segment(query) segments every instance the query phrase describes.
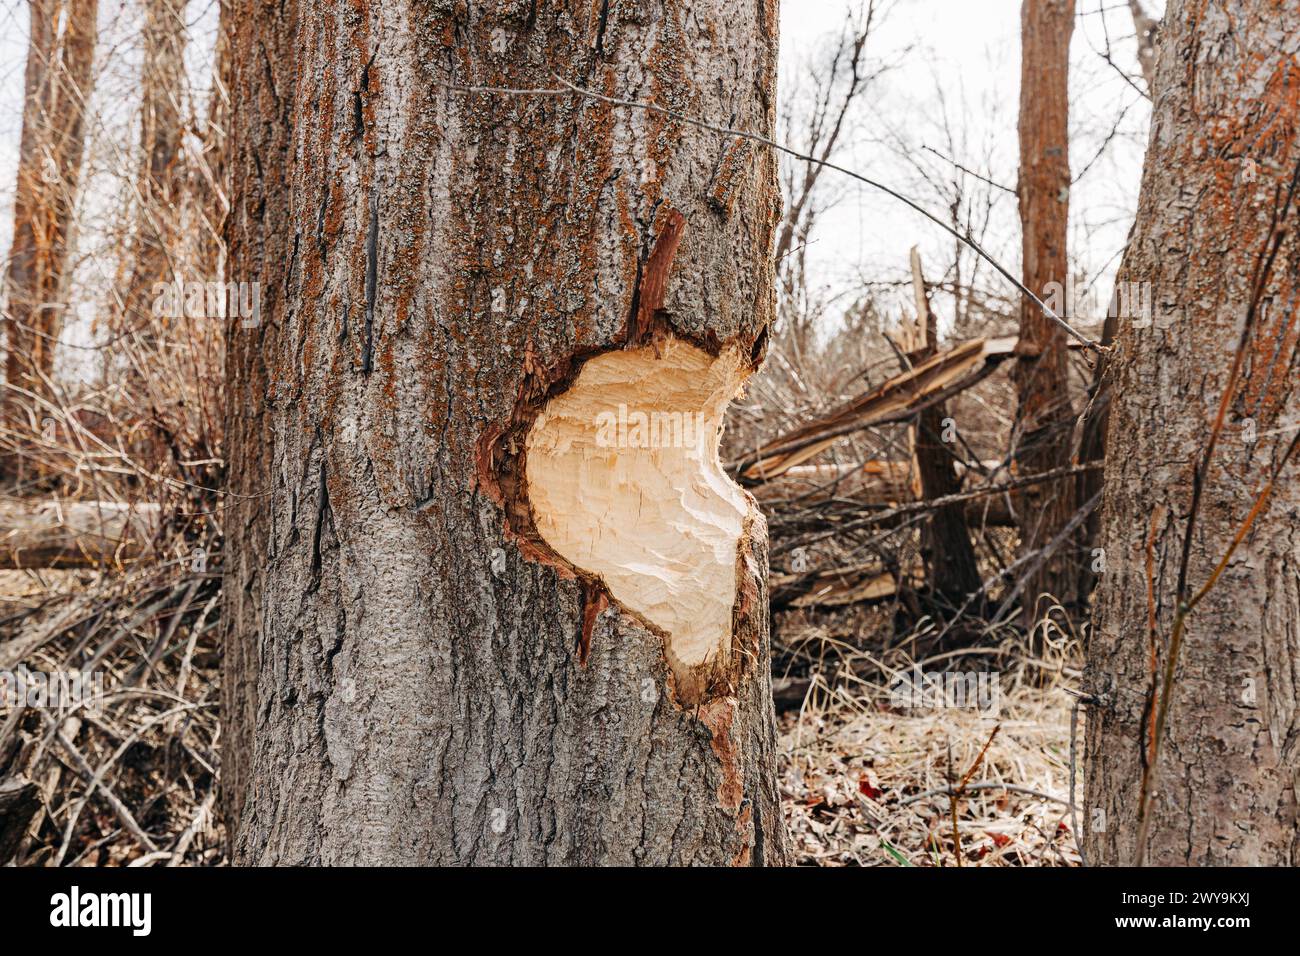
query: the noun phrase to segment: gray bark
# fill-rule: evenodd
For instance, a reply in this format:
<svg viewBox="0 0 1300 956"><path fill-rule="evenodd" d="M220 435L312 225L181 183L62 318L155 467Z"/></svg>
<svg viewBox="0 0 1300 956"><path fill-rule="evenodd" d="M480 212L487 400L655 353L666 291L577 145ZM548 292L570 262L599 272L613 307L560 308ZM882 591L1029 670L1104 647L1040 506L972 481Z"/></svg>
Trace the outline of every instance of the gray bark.
<svg viewBox="0 0 1300 956"><path fill-rule="evenodd" d="M237 862L264 864L782 864L788 855L774 779L774 725L768 668L765 533L758 527L742 547L729 686L714 686L690 708L674 699L661 637L547 548L533 530L519 453L528 424L547 396L565 388L586 357L671 333L713 352L736 345L759 361L773 313L771 250L777 201L773 157L663 116L574 98L470 94L454 86L556 87L554 75L616 96L645 100L765 134L772 129L777 0L470 4L403 0L382 4L230 1L222 12L231 37L233 101L228 281L262 281L262 326L229 330L229 488L240 495L227 513L226 804ZM675 257L650 255L678 217L685 223Z"/></svg>
<svg viewBox="0 0 1300 956"><path fill-rule="evenodd" d="M1253 1L1226 6L1173 1L1162 26L1155 81L1154 114L1136 224L1118 281L1150 285L1153 315L1121 316L1108 432L1103 540L1106 565L1088 654L1087 689L1103 699L1091 708L1087 733L1087 848L1093 864L1129 864L1136 859L1141 780L1150 745L1153 692L1161 686L1177 606L1209 581L1295 437L1300 365L1295 309L1300 261L1296 206L1300 164L1296 89L1300 79L1300 4ZM1217 583L1189 616L1151 803L1146 861L1166 865L1297 865L1300 857L1295 785L1300 764L1300 487L1293 458ZM1225 391L1229 394L1223 426L1209 461L1205 453ZM1184 587L1179 586L1184 540L1193 514Z"/></svg>

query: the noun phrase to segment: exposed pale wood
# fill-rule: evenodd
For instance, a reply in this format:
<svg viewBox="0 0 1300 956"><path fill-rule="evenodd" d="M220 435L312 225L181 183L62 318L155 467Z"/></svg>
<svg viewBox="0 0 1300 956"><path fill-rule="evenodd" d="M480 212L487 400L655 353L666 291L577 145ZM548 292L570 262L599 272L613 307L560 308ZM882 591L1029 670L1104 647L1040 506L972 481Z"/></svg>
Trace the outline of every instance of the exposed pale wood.
<svg viewBox="0 0 1300 956"><path fill-rule="evenodd" d="M745 368L733 349L716 358L687 343L671 340L658 346L607 353L588 361L571 387L548 403L531 428L527 442L527 478L536 527L547 542L574 565L601 578L613 598L665 631L668 652L681 689L688 670L707 666L729 657L737 570L736 554L747 525L758 519L751 500L720 468L717 451L723 412L741 385Z"/></svg>

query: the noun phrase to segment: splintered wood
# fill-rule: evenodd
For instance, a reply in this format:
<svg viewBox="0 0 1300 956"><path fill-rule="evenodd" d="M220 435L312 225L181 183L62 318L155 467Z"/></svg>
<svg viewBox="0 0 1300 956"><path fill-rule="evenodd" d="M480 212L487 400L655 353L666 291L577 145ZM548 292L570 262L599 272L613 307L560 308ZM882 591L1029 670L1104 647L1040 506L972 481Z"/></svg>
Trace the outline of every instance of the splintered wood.
<svg viewBox="0 0 1300 956"><path fill-rule="evenodd" d="M737 352L730 350L715 358L688 343L671 339L654 346L605 353L586 361L571 387L549 401L530 429L526 444L526 479L537 530L555 551L578 568L601 579L615 600L663 632L670 660L689 668L713 662L728 652L737 590L737 553L751 507L749 497L726 476L717 457L722 415L747 373Z"/></svg>
<svg viewBox="0 0 1300 956"><path fill-rule="evenodd" d="M813 459L843 436L857 430L910 417L928 405L976 383L990 373L998 363L1012 354L1016 345L1016 338L973 339L934 356L814 421L788 432L746 456L739 464L739 474L746 482L759 483L778 477L793 467Z"/></svg>

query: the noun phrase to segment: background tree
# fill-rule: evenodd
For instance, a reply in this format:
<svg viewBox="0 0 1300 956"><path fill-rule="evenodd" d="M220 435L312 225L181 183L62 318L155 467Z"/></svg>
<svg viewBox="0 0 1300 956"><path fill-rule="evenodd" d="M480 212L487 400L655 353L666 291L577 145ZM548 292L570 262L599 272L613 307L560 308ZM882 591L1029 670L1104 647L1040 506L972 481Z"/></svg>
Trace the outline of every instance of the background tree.
<svg viewBox="0 0 1300 956"><path fill-rule="evenodd" d="M182 190L187 186L182 158L182 101L186 88L184 62L186 31L183 2L179 0L145 0L141 78L140 165L136 183L137 203L134 248L125 285L125 329L148 341L153 319L151 312L155 283L169 283L185 276L176 276L172 258L182 237ZM147 369L135 369L147 388Z"/></svg>
<svg viewBox="0 0 1300 956"><path fill-rule="evenodd" d="M1022 9L1022 57L1019 132L1020 149L1019 206L1022 229L1022 282L1041 297L1049 297L1052 282L1063 290L1067 275L1066 241L1069 215L1068 96L1069 49L1074 23L1074 0L1025 0ZM1069 463L1073 416L1068 390L1067 334L1026 297L1021 301L1019 358L1011 373L1018 393L1016 464L1022 474L1045 472ZM1067 480L1032 485L1017 496L1021 556L1026 557L1047 548L1067 525L1074 513L1073 483ZM1023 594L1025 629L1034 626L1038 596L1046 593L1068 604L1078 600L1079 564L1070 547L1060 545L1030 576Z"/></svg>
<svg viewBox="0 0 1300 956"><path fill-rule="evenodd" d="M777 3L513 4L473 15L455 4L279 4L233 0L222 13L232 43L231 214L227 222L228 280L262 282L263 325L231 329L227 438L235 505L227 520L227 788L236 825L235 860L262 863L782 863L787 854L774 777L774 730L768 663L764 525L751 500L706 467L685 490L667 482L636 516L587 514L594 486L575 491L534 471L576 446L597 478L608 459L582 436L588 368L608 375L609 396L688 410L702 382L714 389L694 409L718 414L735 381L760 361L774 309L771 253L777 201L772 155L666 117L572 95L530 96L469 92L466 87L543 88L563 80L768 133L773 123ZM678 494L729 502L744 514L744 528L711 576L700 569L615 567L617 554L570 560L564 525L594 521L584 540L617 539L622 528L668 549L713 533L672 511ZM689 599L726 609L726 634L702 660L656 602L619 596L662 577L670 609Z"/></svg>
<svg viewBox="0 0 1300 956"><path fill-rule="evenodd" d="M6 305L4 320L6 350L4 410L4 426L16 430L40 428L39 398L48 396L56 346L64 316L69 240L85 142L84 111L91 89L98 6L97 0L30 0L30 39L24 81L24 107L14 207L14 233L4 285ZM15 470L18 459L10 458L7 471ZM35 406L23 392L37 396Z"/></svg>
<svg viewBox="0 0 1300 956"><path fill-rule="evenodd" d="M1087 689L1099 698L1090 710L1087 737L1087 848L1093 864L1297 865L1300 861L1295 793L1300 662L1300 485L1295 474L1300 353L1295 306L1300 253L1296 229L1300 160L1296 91L1300 70L1293 54L1300 36L1300 6L1246 1L1232 9L1173 0L1162 26L1155 81L1155 108L1135 229L1120 270L1120 280L1150 291L1153 308L1120 321L1107 442L1104 531L1106 569L1088 652Z"/></svg>

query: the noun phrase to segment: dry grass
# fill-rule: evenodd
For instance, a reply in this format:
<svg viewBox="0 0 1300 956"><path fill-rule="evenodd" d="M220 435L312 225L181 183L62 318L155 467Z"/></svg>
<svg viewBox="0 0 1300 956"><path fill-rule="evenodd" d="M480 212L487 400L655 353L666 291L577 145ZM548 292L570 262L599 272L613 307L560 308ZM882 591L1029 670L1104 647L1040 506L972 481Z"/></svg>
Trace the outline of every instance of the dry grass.
<svg viewBox="0 0 1300 956"><path fill-rule="evenodd" d="M1053 632L1045 660L1032 660L1023 653L1023 638L1009 637L998 646L940 655L918 663L925 674L941 670L991 671L998 676L1000 705L987 716L973 707L901 708L890 691L890 682L917 664L901 649L879 657L854 651L824 635L801 635L804 643L831 639L836 645L822 660L835 663L815 673L802 707L780 720L781 788L797 859L803 865L995 866L1079 865L1068 811L1071 697L1062 689L1062 680L1074 676L1080 647L1070 636ZM959 863L953 833L954 803L961 849ZM955 801L948 795L967 779L967 791Z"/></svg>

